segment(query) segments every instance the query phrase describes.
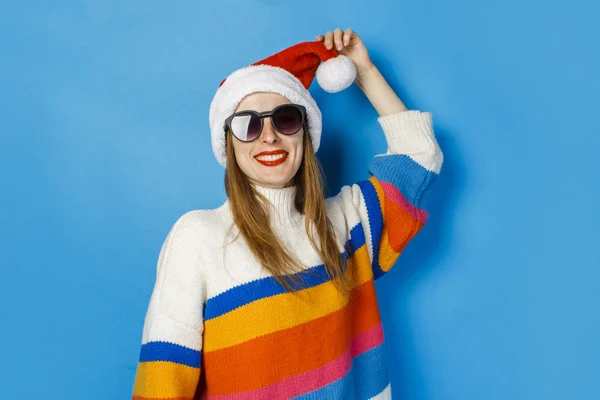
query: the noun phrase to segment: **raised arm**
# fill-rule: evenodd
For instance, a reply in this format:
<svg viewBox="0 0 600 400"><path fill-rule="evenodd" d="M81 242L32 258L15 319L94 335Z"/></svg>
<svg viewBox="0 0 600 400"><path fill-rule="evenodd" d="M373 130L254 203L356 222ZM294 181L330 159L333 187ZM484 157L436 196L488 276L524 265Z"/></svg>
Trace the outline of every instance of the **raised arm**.
<svg viewBox="0 0 600 400"><path fill-rule="evenodd" d="M408 243L420 230L428 219L428 213L425 208L432 184L440 172L443 161L443 154L435 138L431 113L414 110L408 110L369 58L366 49L357 35L349 29L344 34L337 29L333 34L329 32L324 38L326 47L329 42L338 46L342 43L346 46L340 52L352 58L357 68L357 84L365 94L379 114L378 122L381 126L388 145L386 154L376 155L369 164L370 179L342 187L339 194L328 200L332 210L341 210L350 232L347 251L351 261L357 263L365 262L360 249L366 248L373 277L377 279L389 271Z"/></svg>

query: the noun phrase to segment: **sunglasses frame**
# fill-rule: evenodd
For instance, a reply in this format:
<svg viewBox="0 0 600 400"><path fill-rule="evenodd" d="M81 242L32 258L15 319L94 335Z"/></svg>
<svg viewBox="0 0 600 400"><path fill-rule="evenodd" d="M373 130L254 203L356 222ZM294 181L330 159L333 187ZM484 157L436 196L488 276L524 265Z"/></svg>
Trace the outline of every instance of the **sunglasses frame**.
<svg viewBox="0 0 600 400"><path fill-rule="evenodd" d="M286 103L277 106L273 109L271 111L259 112L252 110L243 110L235 113L229 116L225 121L223 128L224 131L230 130L235 138L240 141L247 143L251 142L257 139L261 136L264 126L263 118L270 117L279 109L286 106L293 106L297 108L301 111L302 116L302 120L300 126L298 130L292 133L286 133L282 132L272 123L273 128L278 132L284 135L290 136L295 134L299 132L305 124L306 120L306 108L300 104L290 103ZM231 122L233 118L239 115L246 115L248 114L252 114L258 117L260 121L261 125L259 133L254 139L250 140L242 140L237 137L233 131L231 127Z"/></svg>

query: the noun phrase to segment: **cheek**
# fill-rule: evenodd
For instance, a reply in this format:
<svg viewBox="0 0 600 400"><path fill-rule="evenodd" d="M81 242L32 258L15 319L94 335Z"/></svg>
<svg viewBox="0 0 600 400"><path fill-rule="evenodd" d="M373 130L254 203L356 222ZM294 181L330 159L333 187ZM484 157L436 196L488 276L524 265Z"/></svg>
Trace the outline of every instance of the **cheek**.
<svg viewBox="0 0 600 400"><path fill-rule="evenodd" d="M304 142L303 138L302 138L297 145L296 150L300 159L301 160L302 160L304 153Z"/></svg>
<svg viewBox="0 0 600 400"><path fill-rule="evenodd" d="M251 161L249 156L251 149L246 147L245 143L235 143L233 146L235 156L237 163L244 172L248 169L248 165Z"/></svg>
<svg viewBox="0 0 600 400"><path fill-rule="evenodd" d="M297 150L297 157L300 162L303 160L303 148L301 145Z"/></svg>
<svg viewBox="0 0 600 400"><path fill-rule="evenodd" d="M296 146L295 150L294 165L294 169L297 170L303 161L304 151L303 143L301 142Z"/></svg>

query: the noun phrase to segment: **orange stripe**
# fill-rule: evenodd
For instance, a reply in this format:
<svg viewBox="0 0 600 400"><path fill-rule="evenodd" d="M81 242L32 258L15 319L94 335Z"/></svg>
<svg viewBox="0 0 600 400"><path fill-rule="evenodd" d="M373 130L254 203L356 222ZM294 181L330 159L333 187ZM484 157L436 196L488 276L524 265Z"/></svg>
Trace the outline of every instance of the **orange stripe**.
<svg viewBox="0 0 600 400"><path fill-rule="evenodd" d="M411 215L402 207L394 202L386 198L385 205L385 210L386 212L384 216L385 225L384 230L387 230L389 243L390 245L395 251L400 252L408 241L420 230L423 225L423 223L416 219Z"/></svg>
<svg viewBox="0 0 600 400"><path fill-rule="evenodd" d="M206 375L209 395L218 395L229 394L261 388L288 377L300 374L321 366L336 359L347 350L353 336L375 326L381 322L373 280L372 279L353 289L351 299L345 307L328 315L294 327L273 333L227 348L205 353L203 362L206 370L211 372Z"/></svg>
<svg viewBox="0 0 600 400"><path fill-rule="evenodd" d="M404 249L407 244L418 232L423 227L424 223L413 216L403 207L386 195L382 186L375 176L371 176L369 179L373 185L377 194L384 224L382 229L379 246L379 266L383 271L388 272L393 266L400 254Z"/></svg>
<svg viewBox="0 0 600 400"><path fill-rule="evenodd" d="M378 260L380 269L385 272L389 272L389 271L393 266L400 254L400 252L393 249L390 245L388 239L388 230L384 228L381 238L379 249L379 256Z"/></svg>

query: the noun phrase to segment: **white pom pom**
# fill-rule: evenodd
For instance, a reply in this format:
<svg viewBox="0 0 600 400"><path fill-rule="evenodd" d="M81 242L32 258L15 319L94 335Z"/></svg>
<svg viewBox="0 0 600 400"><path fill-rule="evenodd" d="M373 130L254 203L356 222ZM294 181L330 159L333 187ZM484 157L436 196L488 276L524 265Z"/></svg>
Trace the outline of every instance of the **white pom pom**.
<svg viewBox="0 0 600 400"><path fill-rule="evenodd" d="M354 81L356 77L356 68L353 61L345 55L339 55L336 57L328 60L320 64L316 72L316 76L319 86L324 90L331 93L342 91L351 85Z"/></svg>

